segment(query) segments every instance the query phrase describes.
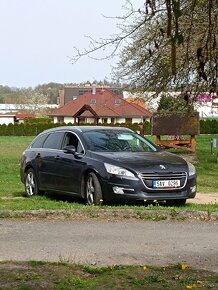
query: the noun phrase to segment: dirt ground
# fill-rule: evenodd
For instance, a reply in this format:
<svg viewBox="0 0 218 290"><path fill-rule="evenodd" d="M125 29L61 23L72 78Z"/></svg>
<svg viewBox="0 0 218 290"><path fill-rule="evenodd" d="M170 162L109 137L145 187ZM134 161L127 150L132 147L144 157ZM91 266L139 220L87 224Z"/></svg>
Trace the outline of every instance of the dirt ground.
<svg viewBox="0 0 218 290"><path fill-rule="evenodd" d="M189 199L188 198L187 203L204 204L217 204L218 202L218 192L214 193L201 193L199 192L195 195L197 196L193 199Z"/></svg>
<svg viewBox="0 0 218 290"><path fill-rule="evenodd" d="M218 192L212 193L205 193L199 192L195 195L197 196L193 199L188 199L187 203L204 204L213 204L218 203ZM181 154L179 155L187 161L191 162L192 164L196 164L197 162L197 158L196 154Z"/></svg>

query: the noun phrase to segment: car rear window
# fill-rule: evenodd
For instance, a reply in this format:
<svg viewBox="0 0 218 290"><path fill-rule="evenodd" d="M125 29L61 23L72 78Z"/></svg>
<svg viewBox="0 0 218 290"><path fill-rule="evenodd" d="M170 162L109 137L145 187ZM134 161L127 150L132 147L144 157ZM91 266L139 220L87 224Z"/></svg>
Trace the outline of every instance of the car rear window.
<svg viewBox="0 0 218 290"><path fill-rule="evenodd" d="M49 134L45 134L38 136L35 140L31 145L31 148L42 148L43 146L43 144L48 135Z"/></svg>
<svg viewBox="0 0 218 290"><path fill-rule="evenodd" d="M62 132L56 132L49 134L43 145L43 148L55 149L59 149L60 147L61 139L62 141L64 133Z"/></svg>

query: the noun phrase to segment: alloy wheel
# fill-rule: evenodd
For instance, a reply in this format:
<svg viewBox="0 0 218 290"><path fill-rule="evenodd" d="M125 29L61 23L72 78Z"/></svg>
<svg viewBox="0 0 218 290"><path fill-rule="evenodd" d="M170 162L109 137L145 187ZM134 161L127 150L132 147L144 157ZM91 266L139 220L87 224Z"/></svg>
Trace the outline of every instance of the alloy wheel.
<svg viewBox="0 0 218 290"><path fill-rule="evenodd" d="M94 198L95 190L93 178L90 174L87 180L86 191L87 203L91 205L94 204Z"/></svg>
<svg viewBox="0 0 218 290"><path fill-rule="evenodd" d="M26 191L29 197L30 196L31 196L35 194L36 188L34 173L31 171L29 172L28 173L26 179Z"/></svg>

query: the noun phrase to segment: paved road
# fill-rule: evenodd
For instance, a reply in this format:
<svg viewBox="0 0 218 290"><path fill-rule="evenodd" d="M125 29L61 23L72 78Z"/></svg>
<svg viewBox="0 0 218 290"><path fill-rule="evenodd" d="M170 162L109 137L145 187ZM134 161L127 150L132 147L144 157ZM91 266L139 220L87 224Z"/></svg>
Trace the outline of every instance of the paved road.
<svg viewBox="0 0 218 290"><path fill-rule="evenodd" d="M30 222L24 221L20 221L0 220L0 260L33 260L62 261L96 265L131 264L146 265L165 265L173 263L186 263L191 266L206 269L211 269L218 272L218 223L208 222L170 222L164 221L158 222L142 221L118 222L96 221L34 221Z"/></svg>

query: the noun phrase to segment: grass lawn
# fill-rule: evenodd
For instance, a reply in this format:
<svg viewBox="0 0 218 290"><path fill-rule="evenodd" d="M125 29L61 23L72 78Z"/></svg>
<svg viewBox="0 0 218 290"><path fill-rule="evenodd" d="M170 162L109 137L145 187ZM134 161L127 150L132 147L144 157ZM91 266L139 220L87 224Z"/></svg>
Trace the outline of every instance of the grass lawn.
<svg viewBox="0 0 218 290"><path fill-rule="evenodd" d="M34 137L12 136L0 136L0 159L1 163L0 170L0 197L10 197L21 196L24 191L24 187L20 181L19 166L19 161L21 157L23 151L31 141Z"/></svg>
<svg viewBox="0 0 218 290"><path fill-rule="evenodd" d="M1 162L0 171L0 209L26 209L43 208L48 209L65 208L70 209L73 207L83 207L85 206L74 203L69 204L68 200L58 200L46 197L35 197L31 199L23 199L24 187L20 180L19 169L19 161L23 151L34 137L12 136L0 136L0 158ZM218 135L201 135L197 137L197 149L196 156L197 162L195 165L197 170L198 180L198 192L218 192L218 163L215 161L218 153L218 148L215 148L213 154L211 154L210 143L211 138L218 138ZM188 157L194 154L186 153ZM189 206L195 207L195 205L186 205ZM22 197L20 198L13 199L16 197Z"/></svg>
<svg viewBox="0 0 218 290"><path fill-rule="evenodd" d="M0 289L18 289L16 290L51 289L63 290L72 289L148 289L146 290L159 289L217 289L218 285L218 276L216 273L203 270L197 270L186 267L187 265L181 264L165 267L133 266L122 266L116 265L109 267L101 267L85 266L63 263L48 263L33 261L28 262L0 262Z"/></svg>
<svg viewBox="0 0 218 290"><path fill-rule="evenodd" d="M218 135L201 135L197 137L197 152L198 162L196 165L197 172L198 178L198 191L201 192L217 192L218 194L218 165L217 160L218 152L218 148L214 148L212 154L211 152L211 148L210 144L211 138L216 138L218 142Z"/></svg>

